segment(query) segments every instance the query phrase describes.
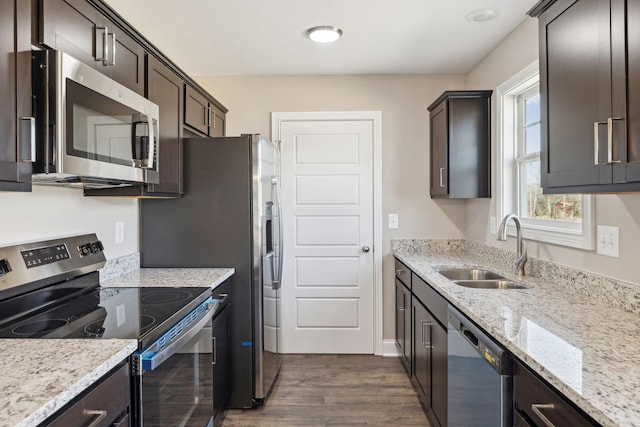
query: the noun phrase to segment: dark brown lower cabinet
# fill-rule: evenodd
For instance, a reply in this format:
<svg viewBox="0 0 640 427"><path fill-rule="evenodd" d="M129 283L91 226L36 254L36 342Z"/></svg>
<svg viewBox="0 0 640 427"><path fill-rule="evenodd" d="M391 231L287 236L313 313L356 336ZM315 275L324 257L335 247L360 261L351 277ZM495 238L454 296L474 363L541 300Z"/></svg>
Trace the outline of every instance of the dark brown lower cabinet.
<svg viewBox="0 0 640 427"><path fill-rule="evenodd" d="M45 424L50 427L74 427L79 426L108 427L128 427L130 423L129 409L130 405L130 365L126 363L112 371L89 390L84 393L68 406L50 418Z"/></svg>
<svg viewBox="0 0 640 427"><path fill-rule="evenodd" d="M520 362L516 361L514 365L514 392L515 426L545 427L550 425L580 427L591 427L600 425L567 400L559 393Z"/></svg>
<svg viewBox="0 0 640 427"><path fill-rule="evenodd" d="M231 305L227 304L220 313L215 316L212 323L213 349L213 386L214 426L217 427L221 425L223 420L223 413L228 401L230 394L230 364L231 360L230 355L230 323Z"/></svg>
<svg viewBox="0 0 640 427"><path fill-rule="evenodd" d="M413 333L413 381L421 401L432 424L436 427L445 427L447 423L447 331L415 297L412 303Z"/></svg>
<svg viewBox="0 0 640 427"><path fill-rule="evenodd" d="M396 298L395 302L396 306L395 311L396 315L395 328L395 343L402 362L409 375L411 375L411 369L412 365L411 360L411 293L397 277L395 280Z"/></svg>

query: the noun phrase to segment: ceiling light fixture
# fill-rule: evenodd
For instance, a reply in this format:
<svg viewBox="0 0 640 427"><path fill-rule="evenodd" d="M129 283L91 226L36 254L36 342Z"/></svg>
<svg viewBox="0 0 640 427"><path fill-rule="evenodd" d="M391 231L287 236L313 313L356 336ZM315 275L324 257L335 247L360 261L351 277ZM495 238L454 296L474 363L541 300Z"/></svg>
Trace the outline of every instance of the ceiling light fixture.
<svg viewBox="0 0 640 427"><path fill-rule="evenodd" d="M336 27L332 26L318 26L308 29L306 33L311 40L320 43L329 43L337 41L343 34L342 30Z"/></svg>
<svg viewBox="0 0 640 427"><path fill-rule="evenodd" d="M466 20L473 23L482 23L487 22L493 20L498 17L499 11L495 9L486 8L482 9L479 9L469 12L465 17Z"/></svg>

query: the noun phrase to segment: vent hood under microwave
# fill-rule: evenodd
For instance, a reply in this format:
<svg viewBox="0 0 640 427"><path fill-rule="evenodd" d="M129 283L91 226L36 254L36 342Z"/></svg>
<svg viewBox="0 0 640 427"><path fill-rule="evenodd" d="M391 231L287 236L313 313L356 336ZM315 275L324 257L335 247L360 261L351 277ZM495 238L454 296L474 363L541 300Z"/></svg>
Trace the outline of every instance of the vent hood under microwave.
<svg viewBox="0 0 640 427"><path fill-rule="evenodd" d="M36 120L36 152L32 180L34 184L51 184L89 188L98 188L137 185L144 183L158 183L157 151L159 107L142 96L87 65L59 50L33 51L33 68L34 111Z"/></svg>

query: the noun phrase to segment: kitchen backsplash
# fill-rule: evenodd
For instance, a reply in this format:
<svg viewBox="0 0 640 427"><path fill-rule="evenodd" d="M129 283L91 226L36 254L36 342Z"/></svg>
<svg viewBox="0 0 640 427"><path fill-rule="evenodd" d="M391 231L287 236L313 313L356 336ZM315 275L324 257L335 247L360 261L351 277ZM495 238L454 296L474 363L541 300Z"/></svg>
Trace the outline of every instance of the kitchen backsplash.
<svg viewBox="0 0 640 427"><path fill-rule="evenodd" d="M112 278L116 277L133 270L139 269L140 265L140 253L133 253L131 254L108 260L103 268L99 270L100 274L100 281L103 282Z"/></svg>
<svg viewBox="0 0 640 427"><path fill-rule="evenodd" d="M640 313L640 284L624 281L544 260L537 258L529 257L525 270L527 275L549 282L553 282L565 292L578 292L600 301L610 306L620 308L629 312ZM471 263L495 267L504 271L513 272L516 260L516 253L471 240L459 239L392 239L393 250L400 249L412 252L420 252L437 254L441 257L447 253L454 255L463 255L469 257Z"/></svg>

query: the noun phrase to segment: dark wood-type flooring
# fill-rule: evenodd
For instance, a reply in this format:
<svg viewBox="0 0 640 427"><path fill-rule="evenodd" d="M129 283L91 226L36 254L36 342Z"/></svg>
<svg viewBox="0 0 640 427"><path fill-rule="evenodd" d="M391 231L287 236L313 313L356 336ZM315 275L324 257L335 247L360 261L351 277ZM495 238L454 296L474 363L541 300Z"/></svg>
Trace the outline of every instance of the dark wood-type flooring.
<svg viewBox="0 0 640 427"><path fill-rule="evenodd" d="M351 426L430 426L416 394L398 358L366 355L284 355L281 371L270 395L263 406L255 409L229 409L221 427L328 427Z"/></svg>

